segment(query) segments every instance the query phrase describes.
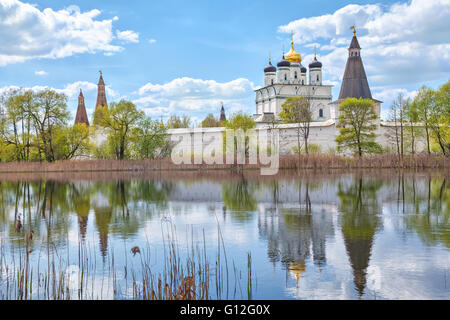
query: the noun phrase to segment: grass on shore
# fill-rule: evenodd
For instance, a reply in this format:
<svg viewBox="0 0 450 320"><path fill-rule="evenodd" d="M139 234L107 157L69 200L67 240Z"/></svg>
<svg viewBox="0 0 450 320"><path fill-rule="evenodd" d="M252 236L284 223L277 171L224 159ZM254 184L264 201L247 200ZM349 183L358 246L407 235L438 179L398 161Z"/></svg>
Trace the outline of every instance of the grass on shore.
<svg viewBox="0 0 450 320"><path fill-rule="evenodd" d="M157 171L180 170L234 170L238 167L245 170L259 169L266 165L256 164L247 164L243 165L227 164L216 164L212 165L202 164L186 164L176 165L170 159L120 160L72 160L60 161L52 163L40 162L18 162L0 163L0 173L25 172L89 172L112 171ZM279 169L346 169L369 168L413 168L417 169L438 168L446 168L450 167L450 157L423 154L411 155L400 157L394 154L385 154L354 158L336 155L318 154L311 154L309 155L282 155L279 159Z"/></svg>
<svg viewBox="0 0 450 320"><path fill-rule="evenodd" d="M194 240L192 235L187 241L187 249L181 254L174 227L164 237L164 259L158 262L159 268L155 273L152 269L150 245L147 241L146 247L135 247L125 253L134 257L126 259L124 265L117 266L113 247L103 261L97 261L95 248L79 239L77 256L70 258L57 251L55 246L51 241L41 245L38 250L31 250L32 235L31 230L25 234L25 241L17 252L8 252L4 239L0 239L0 300L92 300L105 299L164 300L200 300L237 298L244 299L251 299L254 286L251 253L248 253L247 275L236 268L233 260L233 270L230 270L220 227L218 227L217 251L212 263L208 259L204 230L202 241ZM38 255L38 263L31 263L31 253ZM78 260L77 264L69 263L70 260ZM234 284L231 280L231 271L234 275Z"/></svg>

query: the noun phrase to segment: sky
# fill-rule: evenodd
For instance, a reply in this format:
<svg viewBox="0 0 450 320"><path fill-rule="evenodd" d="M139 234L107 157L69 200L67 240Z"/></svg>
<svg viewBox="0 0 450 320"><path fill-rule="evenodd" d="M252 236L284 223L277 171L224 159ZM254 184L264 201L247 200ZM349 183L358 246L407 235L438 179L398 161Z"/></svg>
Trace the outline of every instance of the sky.
<svg viewBox="0 0 450 320"><path fill-rule="evenodd" d="M67 94L69 110L75 115L79 90L83 89L88 115L91 119L96 99L98 76L101 69L107 88L108 103L125 99L132 101L153 118L166 118L171 115L188 115L198 124L209 113L219 116L222 101L227 115L239 111L255 114L255 96L253 90L263 85L264 72L270 50L274 65L281 59L283 45L289 50L291 31L294 32L295 50L302 54L303 64L306 68L313 58L314 46L317 46L317 57L323 64L323 83L333 85L333 100L337 99L352 35L350 26L355 25L369 84L375 99L383 100L383 117L399 92L411 98L423 84L436 89L450 79L450 0L374 1L298 0L273 1L239 0L156 1L142 0L77 1L71 0L0 0L0 93L12 88L29 88L36 90L48 87Z"/></svg>

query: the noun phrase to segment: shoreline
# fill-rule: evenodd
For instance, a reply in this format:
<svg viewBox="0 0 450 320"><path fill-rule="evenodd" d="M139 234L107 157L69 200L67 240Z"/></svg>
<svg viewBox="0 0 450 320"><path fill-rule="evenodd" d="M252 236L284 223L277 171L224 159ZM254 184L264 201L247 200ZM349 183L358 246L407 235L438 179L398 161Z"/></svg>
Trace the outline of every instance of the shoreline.
<svg viewBox="0 0 450 320"><path fill-rule="evenodd" d="M44 162L18 162L0 163L0 175L6 174L41 173L93 173L122 172L126 173L135 172L169 172L174 171L182 172L233 171L237 172L258 170L269 166L258 164L246 164L242 165L230 164L186 164L176 165L170 159L125 160L103 160L99 159L87 160L65 160L52 163ZM295 155L285 155L279 157L279 171L294 170L338 170L371 169L441 169L450 168L450 157L426 155L405 156L401 158L396 155L380 155L358 158L350 158L333 155L314 154L312 155L303 155L299 158Z"/></svg>

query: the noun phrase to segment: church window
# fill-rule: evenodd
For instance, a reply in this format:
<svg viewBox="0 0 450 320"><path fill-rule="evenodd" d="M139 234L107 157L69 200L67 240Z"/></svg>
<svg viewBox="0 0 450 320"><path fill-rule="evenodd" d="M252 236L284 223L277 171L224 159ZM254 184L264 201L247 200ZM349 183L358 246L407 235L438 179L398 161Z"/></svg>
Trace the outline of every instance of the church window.
<svg viewBox="0 0 450 320"><path fill-rule="evenodd" d="M275 84L274 83L274 81L275 80L271 79L271 85Z"/></svg>
<svg viewBox="0 0 450 320"><path fill-rule="evenodd" d="M317 81L319 81L319 75L317 75Z"/></svg>
<svg viewBox="0 0 450 320"><path fill-rule="evenodd" d="M302 85L304 85L304 80L302 80Z"/></svg>
<svg viewBox="0 0 450 320"><path fill-rule="evenodd" d="M323 109L320 109L319 112L319 117L322 118L323 116Z"/></svg>
<svg viewBox="0 0 450 320"><path fill-rule="evenodd" d="M294 76L296 80L297 78L297 71L295 71L295 75Z"/></svg>
<svg viewBox="0 0 450 320"><path fill-rule="evenodd" d="M284 75L284 79L286 82L287 78L287 74Z"/></svg>

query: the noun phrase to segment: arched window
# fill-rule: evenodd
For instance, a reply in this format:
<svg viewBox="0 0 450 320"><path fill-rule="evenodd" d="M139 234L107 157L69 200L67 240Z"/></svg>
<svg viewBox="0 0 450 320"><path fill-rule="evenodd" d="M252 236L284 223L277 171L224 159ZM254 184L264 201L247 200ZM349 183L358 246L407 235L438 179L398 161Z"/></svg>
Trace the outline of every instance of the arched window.
<svg viewBox="0 0 450 320"><path fill-rule="evenodd" d="M304 85L304 80L302 80L302 85Z"/></svg>
<svg viewBox="0 0 450 320"><path fill-rule="evenodd" d="M294 76L296 80L297 78L297 72L296 70Z"/></svg>
<svg viewBox="0 0 450 320"><path fill-rule="evenodd" d="M287 78L287 74L284 75L284 79L286 82Z"/></svg>
<svg viewBox="0 0 450 320"><path fill-rule="evenodd" d="M319 75L317 75L317 81L319 81Z"/></svg>
<svg viewBox="0 0 450 320"><path fill-rule="evenodd" d="M271 85L275 84L274 83L274 81L275 80L271 79Z"/></svg>
<svg viewBox="0 0 450 320"><path fill-rule="evenodd" d="M319 112L319 117L322 118L323 116L323 109L320 109Z"/></svg>

